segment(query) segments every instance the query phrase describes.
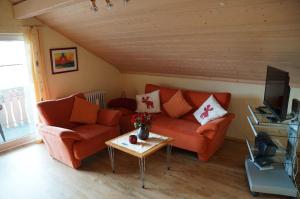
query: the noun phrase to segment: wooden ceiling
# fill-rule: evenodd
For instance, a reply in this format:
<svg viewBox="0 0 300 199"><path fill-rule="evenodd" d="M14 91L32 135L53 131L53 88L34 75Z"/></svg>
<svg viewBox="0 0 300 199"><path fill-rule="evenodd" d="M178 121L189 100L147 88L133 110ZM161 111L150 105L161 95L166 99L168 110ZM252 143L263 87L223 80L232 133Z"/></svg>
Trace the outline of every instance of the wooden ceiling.
<svg viewBox="0 0 300 199"><path fill-rule="evenodd" d="M201 76L211 78L223 78L256 81L265 80L266 65L274 65L291 72L291 81L296 84L300 84L300 0L131 0L125 9L121 0L112 0L114 6L110 11L105 8L104 1L97 0L97 5L101 8L97 13L91 12L88 1L84 1L38 16L38 19L115 66L122 72L156 73Z"/></svg>
<svg viewBox="0 0 300 199"><path fill-rule="evenodd" d="M14 5L24 1L25 0L10 0Z"/></svg>

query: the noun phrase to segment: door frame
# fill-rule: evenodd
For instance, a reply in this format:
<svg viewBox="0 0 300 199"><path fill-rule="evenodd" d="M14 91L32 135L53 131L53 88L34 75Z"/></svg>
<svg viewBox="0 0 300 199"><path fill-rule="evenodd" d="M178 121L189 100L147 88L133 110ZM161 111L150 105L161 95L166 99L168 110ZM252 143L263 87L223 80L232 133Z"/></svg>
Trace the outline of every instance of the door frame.
<svg viewBox="0 0 300 199"><path fill-rule="evenodd" d="M37 142L38 137L38 133L37 132L33 132L29 134L22 137L18 138L14 140L7 141L3 143L0 144L0 153L2 152L26 145L28 144ZM24 34L22 33L0 33L0 41L24 41ZM25 45L24 48L26 48ZM30 74L29 74L30 76L32 75ZM0 139L2 139L1 136ZM25 64L27 65L26 62ZM28 71L30 71L29 69Z"/></svg>
<svg viewBox="0 0 300 199"><path fill-rule="evenodd" d="M0 152L6 151L11 149L15 148L32 143L36 142L37 140L37 135L36 133L32 133L32 134L27 135L23 137L19 138L15 140L10 141L2 143L1 145L0 143Z"/></svg>

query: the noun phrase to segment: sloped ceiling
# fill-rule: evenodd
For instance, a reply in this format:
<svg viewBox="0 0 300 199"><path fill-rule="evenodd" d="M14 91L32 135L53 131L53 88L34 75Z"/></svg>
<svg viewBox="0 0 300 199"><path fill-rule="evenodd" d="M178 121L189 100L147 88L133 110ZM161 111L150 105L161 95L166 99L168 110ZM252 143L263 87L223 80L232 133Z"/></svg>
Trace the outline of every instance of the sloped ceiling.
<svg viewBox="0 0 300 199"><path fill-rule="evenodd" d="M126 9L121 0L112 0L114 7L110 10L105 9L104 1L98 1L99 11L95 13L90 10L88 0L38 16L40 20L115 66L122 72L132 72L155 73L200 76L212 78L223 78L256 81L265 80L266 65L274 65L290 72L292 82L300 85L300 0L185 0L131 0Z"/></svg>
<svg viewBox="0 0 300 199"><path fill-rule="evenodd" d="M25 0L9 0L14 4L16 4L21 2Z"/></svg>

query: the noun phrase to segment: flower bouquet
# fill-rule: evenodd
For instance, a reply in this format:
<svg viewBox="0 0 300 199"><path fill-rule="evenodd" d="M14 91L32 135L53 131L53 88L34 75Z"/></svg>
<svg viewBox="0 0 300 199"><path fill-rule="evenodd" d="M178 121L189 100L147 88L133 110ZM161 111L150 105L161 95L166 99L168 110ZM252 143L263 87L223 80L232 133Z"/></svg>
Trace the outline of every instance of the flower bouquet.
<svg viewBox="0 0 300 199"><path fill-rule="evenodd" d="M136 129L138 129L137 135L139 139L144 140L148 139L149 135L149 131L151 123L151 115L147 113L137 113L132 116L131 121Z"/></svg>

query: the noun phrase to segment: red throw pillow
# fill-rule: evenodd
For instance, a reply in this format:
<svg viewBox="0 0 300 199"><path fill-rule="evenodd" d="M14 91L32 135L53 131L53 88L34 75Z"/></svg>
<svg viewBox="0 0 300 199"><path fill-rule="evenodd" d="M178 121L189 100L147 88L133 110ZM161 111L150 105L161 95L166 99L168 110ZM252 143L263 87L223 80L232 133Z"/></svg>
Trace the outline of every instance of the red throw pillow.
<svg viewBox="0 0 300 199"><path fill-rule="evenodd" d="M169 101L163 104L163 106L165 110L168 114L170 117L174 118L178 118L187 113L191 110L192 110L192 107L187 103L182 94L181 90L178 90L170 99Z"/></svg>
<svg viewBox="0 0 300 199"><path fill-rule="evenodd" d="M97 123L102 125L111 126L115 126L119 125L119 121L122 114L121 112L117 110L105 109L101 109L100 111L99 109Z"/></svg>
<svg viewBox="0 0 300 199"><path fill-rule="evenodd" d="M98 109L99 109L98 105L94 104L92 104L86 100L78 97L75 97L72 113L70 118L70 122L73 122L85 124L95 124L97 120Z"/></svg>

